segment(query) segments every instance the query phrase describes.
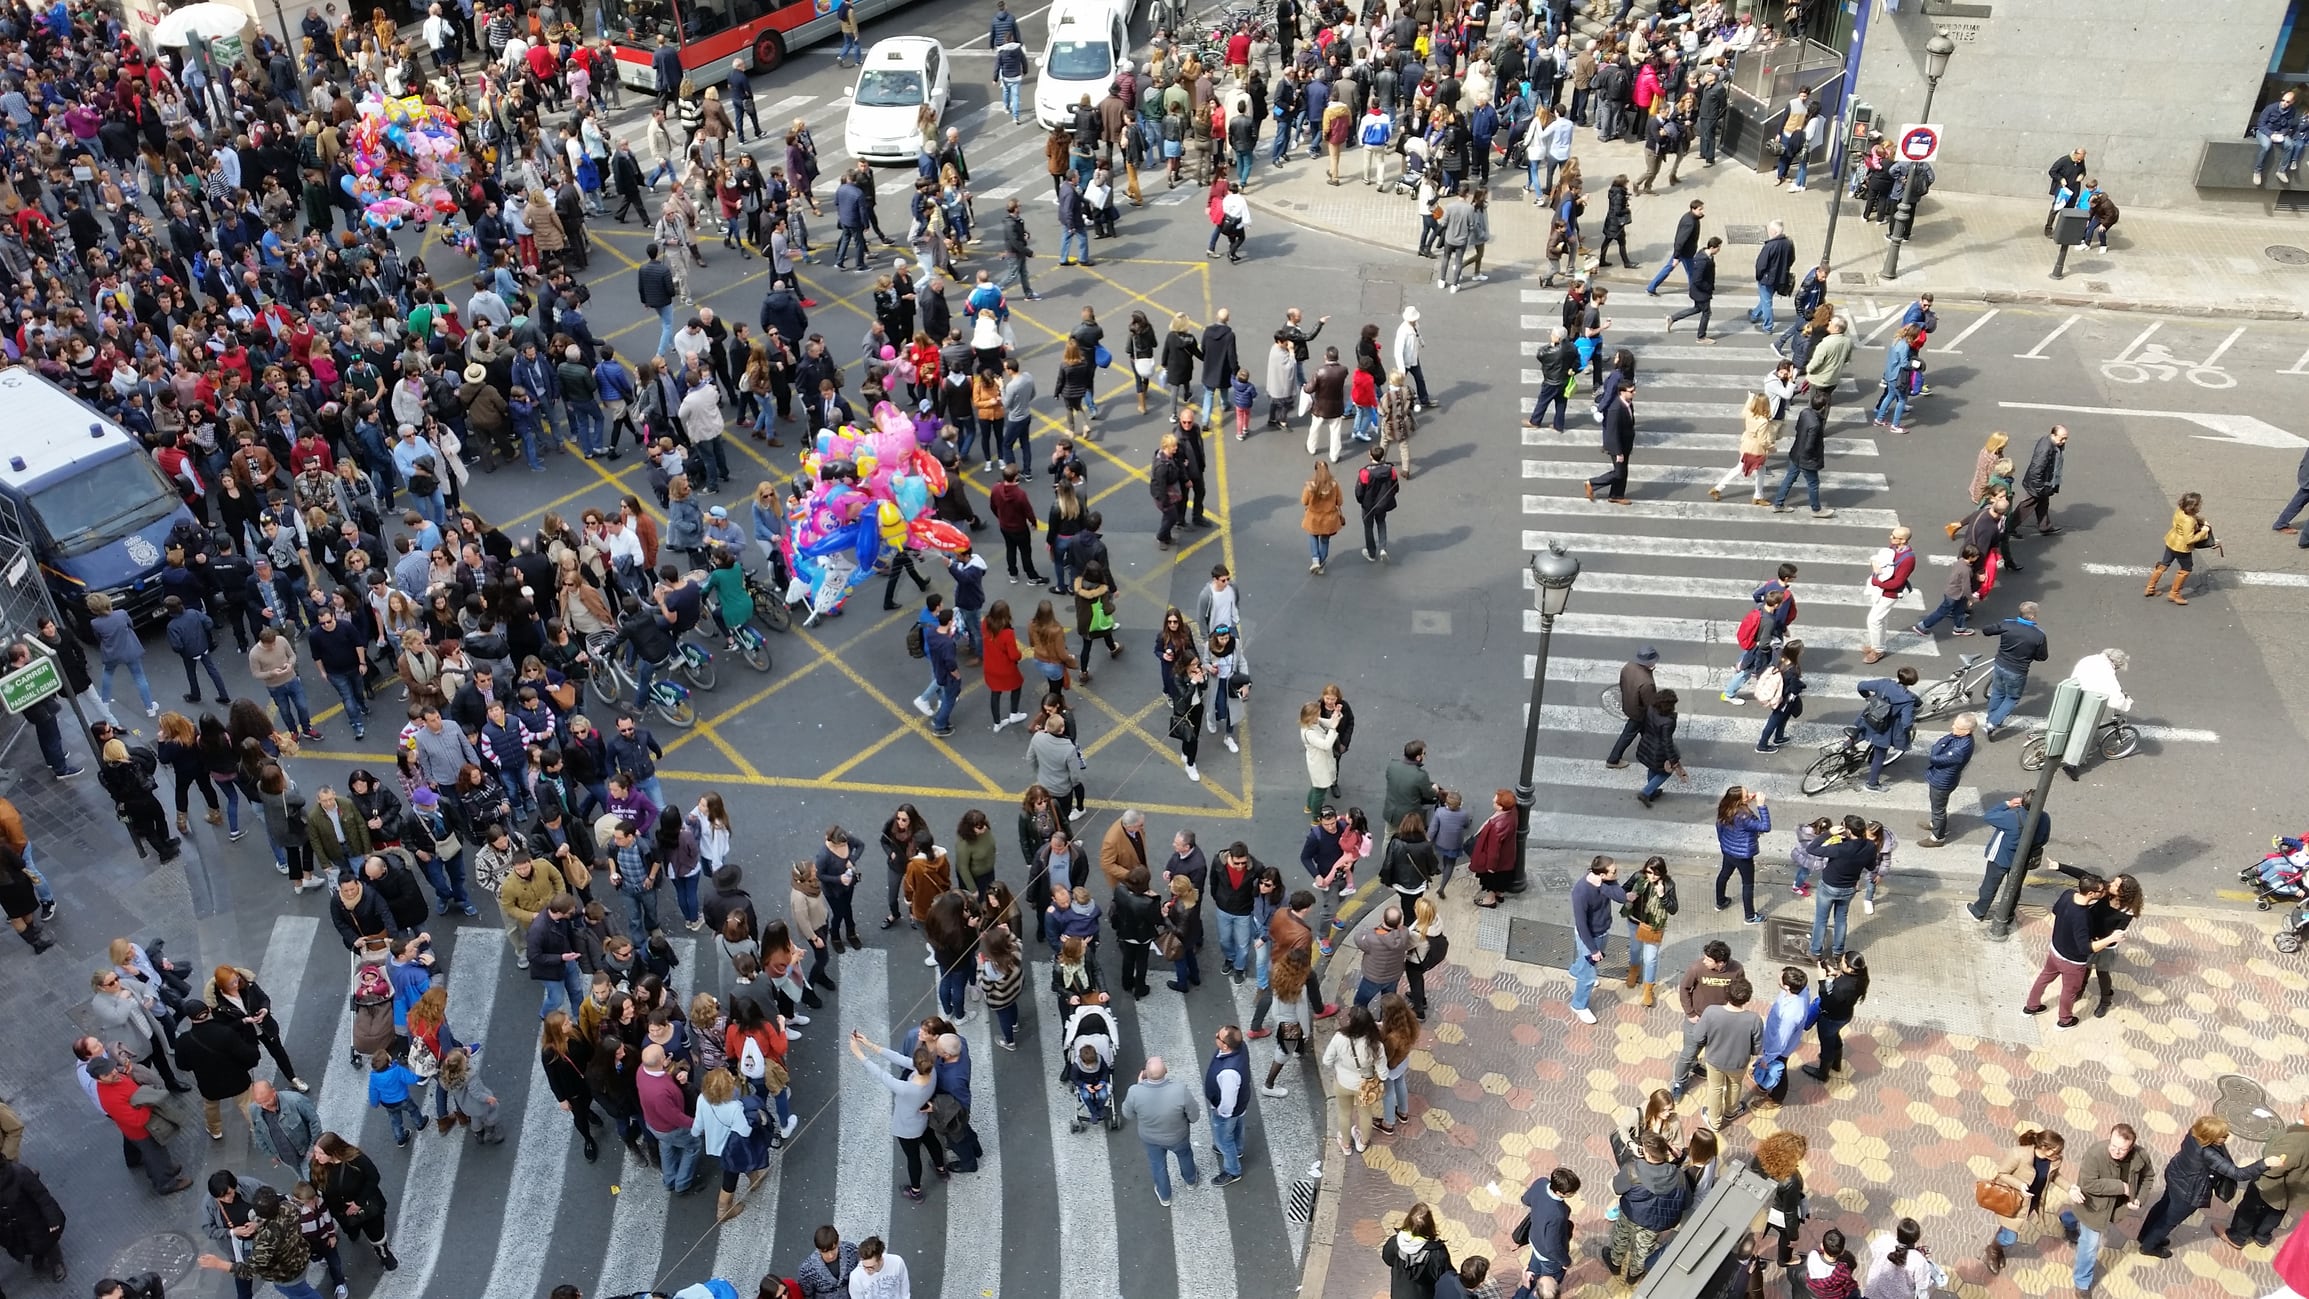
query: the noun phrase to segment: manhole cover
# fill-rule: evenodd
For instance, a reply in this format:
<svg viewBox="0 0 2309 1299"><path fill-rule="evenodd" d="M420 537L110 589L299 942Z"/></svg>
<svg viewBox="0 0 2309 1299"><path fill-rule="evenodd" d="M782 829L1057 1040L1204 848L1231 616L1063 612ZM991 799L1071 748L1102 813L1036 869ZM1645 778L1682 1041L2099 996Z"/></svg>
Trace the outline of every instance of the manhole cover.
<svg viewBox="0 0 2309 1299"><path fill-rule="evenodd" d="M1811 961L1810 947L1811 922L1776 916L1767 917L1765 928L1765 947L1768 960L1801 966Z"/></svg>
<svg viewBox="0 0 2309 1299"><path fill-rule="evenodd" d="M1728 244L1752 244L1761 245L1765 237L1765 227L1760 225L1744 224L1731 224L1724 227L1723 237Z"/></svg>
<svg viewBox="0 0 2309 1299"><path fill-rule="evenodd" d="M103 1275L125 1278L148 1272L157 1274L166 1286L176 1286L192 1273L199 1251L188 1235L171 1231L144 1237L114 1254Z"/></svg>
<svg viewBox="0 0 2309 1299"><path fill-rule="evenodd" d="M1530 964L1561 969L1568 969L1573 946L1573 934L1568 925L1518 917L1510 920L1505 956L1509 959Z"/></svg>
<svg viewBox="0 0 2309 1299"><path fill-rule="evenodd" d="M2283 1130L2286 1121L2270 1109L2266 1091L2257 1081L2243 1075L2227 1074L2217 1081L2219 1095L2214 1105L2214 1113L2229 1122L2234 1134L2247 1141L2265 1143Z"/></svg>
<svg viewBox="0 0 2309 1299"><path fill-rule="evenodd" d="M1839 282L1848 287L1865 287L1870 284L1871 278L1867 272L1846 271L1839 273Z"/></svg>
<svg viewBox="0 0 2309 1299"><path fill-rule="evenodd" d="M2265 248L2265 254L2273 261L2283 265L2309 265L2309 250L2290 245L2272 245Z"/></svg>

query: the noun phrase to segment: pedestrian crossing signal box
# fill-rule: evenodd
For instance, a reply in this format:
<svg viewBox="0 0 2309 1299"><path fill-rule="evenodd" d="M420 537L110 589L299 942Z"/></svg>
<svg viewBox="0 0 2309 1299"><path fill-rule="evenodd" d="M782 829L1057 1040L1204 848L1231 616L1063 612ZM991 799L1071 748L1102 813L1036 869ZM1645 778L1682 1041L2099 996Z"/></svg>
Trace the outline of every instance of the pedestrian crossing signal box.
<svg viewBox="0 0 2309 1299"><path fill-rule="evenodd" d="M1745 1293L1745 1287L1727 1292L1726 1285L1744 1269L1763 1267L1761 1234L1775 1216L1769 1207L1777 1187L1773 1180L1746 1164L1733 1164L1684 1226L1677 1230L1636 1289L1634 1299L1694 1299L1722 1293Z"/></svg>

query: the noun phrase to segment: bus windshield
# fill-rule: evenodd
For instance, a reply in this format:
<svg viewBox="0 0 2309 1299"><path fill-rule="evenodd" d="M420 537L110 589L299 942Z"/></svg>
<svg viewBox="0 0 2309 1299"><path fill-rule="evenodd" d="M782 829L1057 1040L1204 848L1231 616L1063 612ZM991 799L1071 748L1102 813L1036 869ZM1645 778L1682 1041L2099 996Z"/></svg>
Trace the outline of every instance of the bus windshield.
<svg viewBox="0 0 2309 1299"><path fill-rule="evenodd" d="M1108 75L1113 71L1113 53L1106 41L1058 41L1051 44L1044 71L1049 78L1066 81L1093 81Z"/></svg>
<svg viewBox="0 0 2309 1299"><path fill-rule="evenodd" d="M873 107L915 106L925 102L921 74L910 70L874 69L863 73L857 88L854 101L858 106Z"/></svg>
<svg viewBox="0 0 2309 1299"><path fill-rule="evenodd" d="M677 32L673 9L668 0L606 0L609 20L614 28L623 31L629 42L653 47L659 34L671 35Z"/></svg>
<svg viewBox="0 0 2309 1299"><path fill-rule="evenodd" d="M169 489L149 459L141 454L124 454L29 494L29 502L62 553L68 556L81 554L167 518L180 503L176 493Z"/></svg>

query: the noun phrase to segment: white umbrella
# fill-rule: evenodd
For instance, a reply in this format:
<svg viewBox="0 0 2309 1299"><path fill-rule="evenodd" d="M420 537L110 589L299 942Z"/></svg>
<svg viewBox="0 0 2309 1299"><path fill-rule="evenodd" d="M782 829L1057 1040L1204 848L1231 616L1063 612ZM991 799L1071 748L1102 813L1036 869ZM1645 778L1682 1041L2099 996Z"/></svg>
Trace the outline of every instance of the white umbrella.
<svg viewBox="0 0 2309 1299"><path fill-rule="evenodd" d="M153 28L152 39L157 46L177 47L186 46L194 35L213 41L239 35L251 24L247 12L227 4L204 1L175 10L167 15Z"/></svg>

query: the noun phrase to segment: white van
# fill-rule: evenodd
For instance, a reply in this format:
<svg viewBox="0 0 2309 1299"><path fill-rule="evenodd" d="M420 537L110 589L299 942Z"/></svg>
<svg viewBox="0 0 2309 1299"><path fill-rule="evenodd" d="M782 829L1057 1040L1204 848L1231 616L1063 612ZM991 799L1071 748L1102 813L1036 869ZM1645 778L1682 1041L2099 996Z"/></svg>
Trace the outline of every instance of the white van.
<svg viewBox="0 0 2309 1299"><path fill-rule="evenodd" d="M1071 125L1073 110L1085 94L1095 106L1107 95L1129 47L1127 27L1129 0L1056 0L1047 13L1048 33L1040 62L1034 101L1035 118L1043 128Z"/></svg>

